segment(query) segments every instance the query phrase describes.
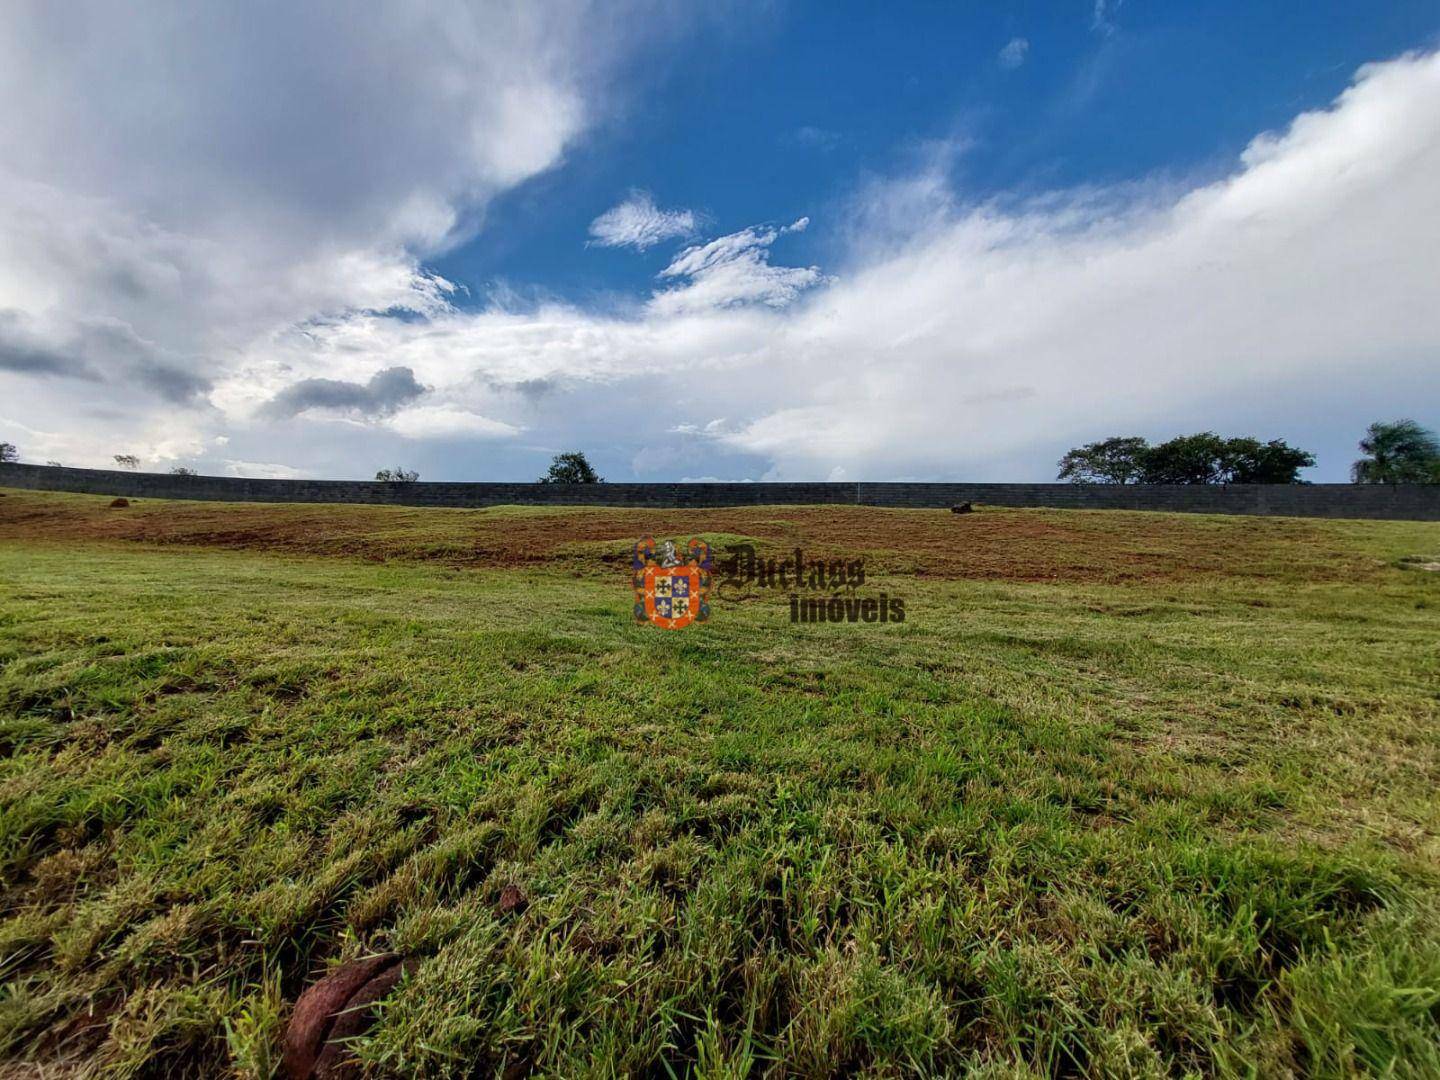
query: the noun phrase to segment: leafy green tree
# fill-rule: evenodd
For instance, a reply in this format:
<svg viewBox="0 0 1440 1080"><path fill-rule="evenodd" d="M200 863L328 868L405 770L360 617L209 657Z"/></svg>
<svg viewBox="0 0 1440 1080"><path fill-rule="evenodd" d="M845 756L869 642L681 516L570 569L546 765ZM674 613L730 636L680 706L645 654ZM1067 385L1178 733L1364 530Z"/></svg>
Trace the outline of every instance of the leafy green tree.
<svg viewBox="0 0 1440 1080"><path fill-rule="evenodd" d="M1144 456L1143 482L1158 484L1209 484L1223 482L1225 474L1226 440L1212 432L1202 432L1193 435L1179 436L1150 448Z"/></svg>
<svg viewBox="0 0 1440 1080"><path fill-rule="evenodd" d="M117 454L112 457L118 467L134 470L138 468L139 464L139 459L135 454Z"/></svg>
<svg viewBox="0 0 1440 1080"><path fill-rule="evenodd" d="M582 451L572 451L559 454L554 457L546 475L539 478L538 483L569 484L591 484L604 482L587 460Z"/></svg>
<svg viewBox="0 0 1440 1080"><path fill-rule="evenodd" d="M183 476L194 476L198 475L195 469L182 466L175 466L170 471L170 475Z"/></svg>
<svg viewBox="0 0 1440 1080"><path fill-rule="evenodd" d="M1352 480L1357 483L1440 483L1440 442L1434 433L1412 420L1371 423L1358 447L1366 456L1352 465Z"/></svg>
<svg viewBox="0 0 1440 1080"><path fill-rule="evenodd" d="M18 460L18 450L15 444L7 442L0 442L0 462L14 462Z"/></svg>
<svg viewBox="0 0 1440 1080"><path fill-rule="evenodd" d="M1142 437L1113 437L1072 449L1058 462L1059 472L1057 478L1075 483L1118 484L1137 483L1142 479L1145 466L1145 457L1149 449L1148 443Z"/></svg>
<svg viewBox="0 0 1440 1080"><path fill-rule="evenodd" d="M1114 437L1070 450L1059 462L1059 478L1081 483L1219 484L1224 483L1282 484L1300 483L1299 470L1316 464L1312 453L1290 446L1281 439L1263 443L1252 437L1225 439L1210 431L1192 435L1180 436L1152 447L1141 437Z"/></svg>
<svg viewBox="0 0 1440 1080"><path fill-rule="evenodd" d="M1263 444L1251 437L1227 439L1222 469L1225 483L1250 484L1289 484L1302 483L1298 470L1316 465L1314 455L1310 452L1289 446L1282 440L1271 440Z"/></svg>
<svg viewBox="0 0 1440 1080"><path fill-rule="evenodd" d="M393 469L379 469L374 476L376 481L396 483L413 483L418 481L420 473L414 470L408 470L399 466Z"/></svg>

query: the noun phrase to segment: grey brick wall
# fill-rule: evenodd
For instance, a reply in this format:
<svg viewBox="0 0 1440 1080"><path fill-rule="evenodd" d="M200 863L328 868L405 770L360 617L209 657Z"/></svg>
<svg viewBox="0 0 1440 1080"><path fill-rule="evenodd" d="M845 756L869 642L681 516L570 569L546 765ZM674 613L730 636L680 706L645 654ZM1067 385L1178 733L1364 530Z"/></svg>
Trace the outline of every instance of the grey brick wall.
<svg viewBox="0 0 1440 1080"><path fill-rule="evenodd" d="M1314 517L1440 520L1440 485L1235 485L1231 486L911 483L744 483L562 485L425 482L409 484L327 480L267 480L64 468L0 463L0 487L88 493L115 496L226 501L374 503L417 506L476 507L507 504L624 506L668 508L785 504L858 504L891 507L942 508L966 501L997 506L1135 510Z"/></svg>

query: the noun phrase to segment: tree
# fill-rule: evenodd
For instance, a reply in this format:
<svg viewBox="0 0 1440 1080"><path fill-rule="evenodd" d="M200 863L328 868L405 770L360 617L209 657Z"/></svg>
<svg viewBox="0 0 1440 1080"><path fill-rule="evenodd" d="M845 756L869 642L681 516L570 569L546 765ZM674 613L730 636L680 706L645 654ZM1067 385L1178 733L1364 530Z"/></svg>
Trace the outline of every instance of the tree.
<svg viewBox="0 0 1440 1080"><path fill-rule="evenodd" d="M1156 484L1207 484L1223 482L1226 441L1212 432L1202 432L1193 435L1179 436L1150 448L1145 455L1144 482Z"/></svg>
<svg viewBox="0 0 1440 1080"><path fill-rule="evenodd" d="M7 442L0 442L0 462L6 463L18 461L18 450L15 444Z"/></svg>
<svg viewBox="0 0 1440 1080"><path fill-rule="evenodd" d="M63 464L59 461L51 459L46 461L46 465L52 467L63 467Z"/></svg>
<svg viewBox="0 0 1440 1080"><path fill-rule="evenodd" d="M1149 448L1146 440L1140 437L1113 437L1070 450L1058 463L1059 468L1058 479L1079 483L1125 484L1139 482L1143 476L1145 456Z"/></svg>
<svg viewBox="0 0 1440 1080"><path fill-rule="evenodd" d="M139 459L135 454L115 454L113 459L117 466L127 469L137 469L139 465Z"/></svg>
<svg viewBox="0 0 1440 1080"><path fill-rule="evenodd" d="M418 481L420 473L414 470L408 470L398 465L395 469L379 469L375 475L375 480L394 483L413 483Z"/></svg>
<svg viewBox="0 0 1440 1080"><path fill-rule="evenodd" d="M176 466L170 470L170 475L183 476L198 476L197 470L182 466Z"/></svg>
<svg viewBox="0 0 1440 1080"><path fill-rule="evenodd" d="M1298 474L1300 469L1315 466L1315 459L1312 453L1288 445L1282 440L1271 440L1263 445L1255 438L1243 437L1227 440L1223 469L1226 483L1263 484L1289 484L1302 483Z"/></svg>
<svg viewBox="0 0 1440 1080"><path fill-rule="evenodd" d="M1359 449L1367 456L1355 462L1352 468L1352 480L1357 483L1440 483L1440 443L1435 434L1412 420L1372 423L1359 443Z"/></svg>
<svg viewBox="0 0 1440 1080"><path fill-rule="evenodd" d="M1300 483L1299 470L1316 464L1312 453L1290 446L1280 439L1263 443L1252 437L1222 438L1211 431L1178 437L1152 447L1141 437L1114 437L1070 450L1060 461L1058 478L1083 483L1217 484L1222 483Z"/></svg>
<svg viewBox="0 0 1440 1080"><path fill-rule="evenodd" d="M597 474L581 451L572 451L559 454L555 456L546 475L539 478L538 483L569 484L583 484L604 483L603 478Z"/></svg>

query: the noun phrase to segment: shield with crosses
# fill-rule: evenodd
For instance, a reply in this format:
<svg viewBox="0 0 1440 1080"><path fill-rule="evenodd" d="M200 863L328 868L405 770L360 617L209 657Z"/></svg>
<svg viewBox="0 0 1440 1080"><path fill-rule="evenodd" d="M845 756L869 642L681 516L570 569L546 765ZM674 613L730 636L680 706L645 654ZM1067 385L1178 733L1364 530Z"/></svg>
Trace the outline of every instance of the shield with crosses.
<svg viewBox="0 0 1440 1080"><path fill-rule="evenodd" d="M636 543L632 571L632 582L635 594L634 615L637 621L647 621L664 629L681 629L694 622L707 620L710 614L711 556L708 544L692 537L681 552L670 540L658 545L648 536Z"/></svg>

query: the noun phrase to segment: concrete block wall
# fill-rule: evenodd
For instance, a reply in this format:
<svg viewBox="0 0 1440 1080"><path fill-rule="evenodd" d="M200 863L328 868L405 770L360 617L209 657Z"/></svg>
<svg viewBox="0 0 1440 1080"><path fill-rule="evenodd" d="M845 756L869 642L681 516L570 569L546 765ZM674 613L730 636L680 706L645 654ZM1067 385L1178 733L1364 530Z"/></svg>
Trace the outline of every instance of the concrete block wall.
<svg viewBox="0 0 1440 1080"><path fill-rule="evenodd" d="M87 493L126 497L261 502L363 503L447 507L479 507L504 504L622 506L668 508L792 504L857 504L889 507L942 508L966 501L996 506L1131 510L1342 518L1366 518L1440 521L1440 485L1125 485L912 483L747 483L551 485L514 483L420 482L405 484L365 481L252 479L67 468L10 463L0 465L0 487Z"/></svg>

